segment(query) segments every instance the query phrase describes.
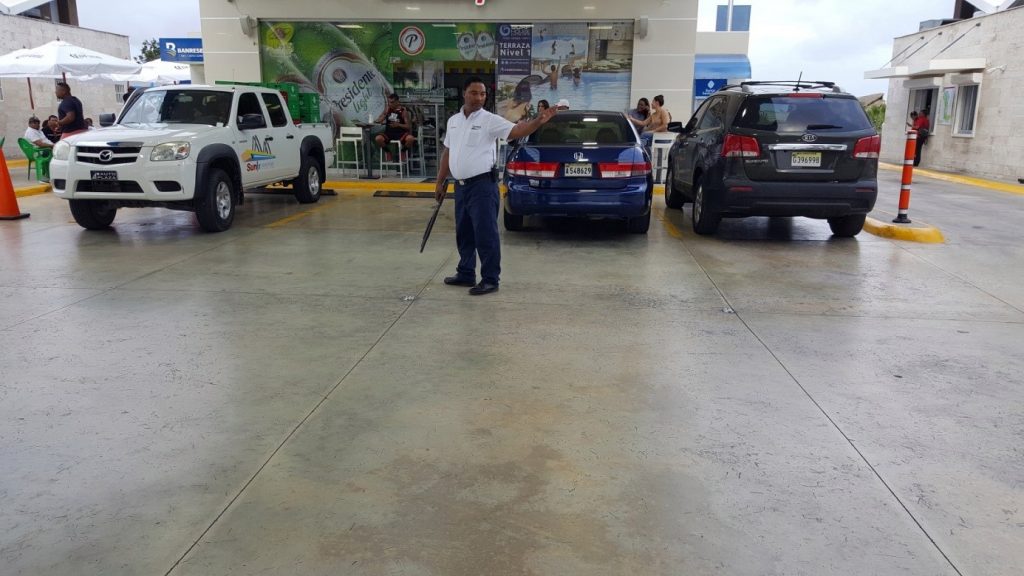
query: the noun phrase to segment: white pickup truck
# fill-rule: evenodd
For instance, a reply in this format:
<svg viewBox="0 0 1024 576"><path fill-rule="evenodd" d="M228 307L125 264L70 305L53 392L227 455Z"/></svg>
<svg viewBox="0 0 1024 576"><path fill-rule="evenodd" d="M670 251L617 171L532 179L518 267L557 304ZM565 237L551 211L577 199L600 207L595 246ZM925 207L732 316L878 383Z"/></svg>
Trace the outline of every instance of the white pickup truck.
<svg viewBox="0 0 1024 576"><path fill-rule="evenodd" d="M327 164L333 162L332 127L322 124L306 125L294 124L280 92L270 89L237 85L176 85L148 89L131 97L114 125L68 137L55 145L50 168L52 189L57 196L69 200L70 209L77 223L89 230L108 228L120 207L158 207L194 211L202 229L212 232L225 231L232 225L236 206L243 202L243 191L279 182L290 182L299 203L318 202Z"/></svg>

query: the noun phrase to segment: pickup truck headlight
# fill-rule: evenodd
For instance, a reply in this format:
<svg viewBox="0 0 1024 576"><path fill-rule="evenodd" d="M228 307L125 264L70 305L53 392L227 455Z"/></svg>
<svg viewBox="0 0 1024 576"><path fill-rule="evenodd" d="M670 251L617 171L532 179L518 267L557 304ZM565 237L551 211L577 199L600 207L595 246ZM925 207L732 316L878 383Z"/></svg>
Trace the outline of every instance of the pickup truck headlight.
<svg viewBox="0 0 1024 576"><path fill-rule="evenodd" d="M53 148L53 159L64 161L68 159L71 147L67 142L63 141L59 141Z"/></svg>
<svg viewBox="0 0 1024 576"><path fill-rule="evenodd" d="M190 151L190 143L186 142L170 142L157 145L153 149L150 156L150 161L169 161L186 159L189 155Z"/></svg>

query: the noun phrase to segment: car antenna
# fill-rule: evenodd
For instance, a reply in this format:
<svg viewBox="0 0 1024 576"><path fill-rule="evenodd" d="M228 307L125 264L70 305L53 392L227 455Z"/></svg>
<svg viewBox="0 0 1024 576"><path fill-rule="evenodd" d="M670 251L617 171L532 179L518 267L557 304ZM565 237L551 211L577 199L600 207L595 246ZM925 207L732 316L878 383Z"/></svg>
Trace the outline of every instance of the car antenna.
<svg viewBox="0 0 1024 576"><path fill-rule="evenodd" d="M800 83L802 79L802 70L798 76L798 79L796 85L794 89L794 92L800 92Z"/></svg>

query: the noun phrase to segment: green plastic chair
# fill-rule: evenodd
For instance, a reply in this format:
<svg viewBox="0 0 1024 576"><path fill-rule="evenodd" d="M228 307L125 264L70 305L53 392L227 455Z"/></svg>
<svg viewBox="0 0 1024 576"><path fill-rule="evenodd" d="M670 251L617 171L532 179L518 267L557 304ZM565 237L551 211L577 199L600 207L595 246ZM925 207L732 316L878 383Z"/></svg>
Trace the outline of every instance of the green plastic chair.
<svg viewBox="0 0 1024 576"><path fill-rule="evenodd" d="M45 148L38 148L24 138L19 138L18 141L19 146L28 160L28 166L27 177L31 179L32 164L35 163L36 167L37 180L49 180L48 166L52 156L52 150Z"/></svg>

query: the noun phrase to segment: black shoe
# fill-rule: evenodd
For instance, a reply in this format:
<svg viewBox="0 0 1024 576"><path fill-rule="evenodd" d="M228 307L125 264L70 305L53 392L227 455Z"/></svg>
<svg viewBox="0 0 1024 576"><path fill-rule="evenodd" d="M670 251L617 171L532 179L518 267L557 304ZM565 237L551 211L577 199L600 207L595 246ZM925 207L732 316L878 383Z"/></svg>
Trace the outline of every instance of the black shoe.
<svg viewBox="0 0 1024 576"><path fill-rule="evenodd" d="M499 290L499 285L482 281L479 283L472 287L468 292L471 295L482 295L491 293Z"/></svg>
<svg viewBox="0 0 1024 576"><path fill-rule="evenodd" d="M450 276L444 278L444 284L449 285L457 286L472 287L476 285L475 280L471 279L464 278L457 276Z"/></svg>

